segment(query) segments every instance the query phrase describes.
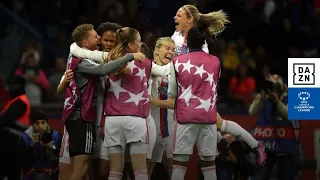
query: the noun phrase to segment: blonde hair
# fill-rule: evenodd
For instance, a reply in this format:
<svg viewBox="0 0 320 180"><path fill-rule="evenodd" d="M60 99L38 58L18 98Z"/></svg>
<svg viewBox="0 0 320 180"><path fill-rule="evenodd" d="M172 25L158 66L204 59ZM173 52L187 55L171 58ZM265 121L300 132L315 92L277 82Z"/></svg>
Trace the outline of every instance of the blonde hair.
<svg viewBox="0 0 320 180"><path fill-rule="evenodd" d="M175 44L174 40L170 37L159 37L161 38L157 38L159 39L157 40L155 45L155 49L159 49L165 42L170 42L174 44Z"/></svg>
<svg viewBox="0 0 320 180"><path fill-rule="evenodd" d="M82 47L81 42L87 38L88 36L88 31L89 31L95 28L94 27L92 24L82 24L78 26L77 26L72 33L73 40L74 40L79 47Z"/></svg>
<svg viewBox="0 0 320 180"><path fill-rule="evenodd" d="M205 26L204 28L208 30L206 31L208 35L208 36L215 37L217 36L225 30L225 25L229 23L228 17L226 13L222 10L217 11L208 13L209 14L201 14L195 5L184 5L181 9L185 11L185 13L188 18L192 18L194 20L195 24L199 29Z"/></svg>
<svg viewBox="0 0 320 180"><path fill-rule="evenodd" d="M128 47L129 43L133 43L140 34L139 33L136 29L128 27L123 27L125 28L118 29L116 32L116 39L115 48L110 51L108 56L107 61L110 61L115 60L123 56L126 52L126 48Z"/></svg>

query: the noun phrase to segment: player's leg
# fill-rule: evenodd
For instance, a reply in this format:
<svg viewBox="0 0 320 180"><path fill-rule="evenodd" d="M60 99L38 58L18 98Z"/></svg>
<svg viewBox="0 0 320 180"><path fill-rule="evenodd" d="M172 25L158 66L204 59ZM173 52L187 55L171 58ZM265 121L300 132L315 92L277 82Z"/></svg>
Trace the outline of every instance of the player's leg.
<svg viewBox="0 0 320 180"><path fill-rule="evenodd" d="M171 151L172 147L173 136L172 135L167 137L163 140L165 141L164 143L164 147L166 155L167 160L168 172L170 178L171 178L173 169L173 155Z"/></svg>
<svg viewBox="0 0 320 180"><path fill-rule="evenodd" d="M262 142L258 142L252 135L235 122L229 120L225 120L221 118L221 117L218 112L217 115L217 119L216 123L217 127L217 130L223 133L227 133L232 135L240 139L246 143L253 149L257 152L258 158L258 164L261 165L265 162L266 157L265 148L264 144Z"/></svg>
<svg viewBox="0 0 320 180"><path fill-rule="evenodd" d="M174 180L184 180L184 177L187 170L187 167L190 155L194 154L193 153L193 147L196 141L198 131L197 127L193 124L182 124L176 123L176 126L174 132L172 149L173 157L173 171L171 179Z"/></svg>
<svg viewBox="0 0 320 180"><path fill-rule="evenodd" d="M215 123L214 125L199 125L197 126L201 127L198 135L196 144L197 144L198 153L200 161L201 168L204 178L204 180L215 180L217 179L216 172L215 161L215 157L217 154L217 131Z"/></svg>
<svg viewBox="0 0 320 180"><path fill-rule="evenodd" d="M151 178L151 175L153 171L154 163L152 161L153 150L155 145L157 132L156 133L156 128L155 123L153 118L150 113L146 120L147 124L147 159L147 169L149 178Z"/></svg>
<svg viewBox="0 0 320 180"><path fill-rule="evenodd" d="M162 162L163 154L165 150L165 147L161 144L163 140L162 138L157 138L154 146L153 151L152 158L150 162L150 172L151 170L150 176L151 178L152 173L156 163L160 163ZM171 152L171 149L170 150Z"/></svg>
<svg viewBox="0 0 320 180"><path fill-rule="evenodd" d="M110 162L110 170L108 180L121 180L123 175L124 161L124 152L126 144L124 135L123 128L125 125L124 117L122 116L107 116L106 119L107 124L106 122L104 129L104 133L105 135L103 145L104 147L108 147L108 151Z"/></svg>
<svg viewBox="0 0 320 180"><path fill-rule="evenodd" d="M69 137L66 129L64 126L64 133L62 138L59 161L59 180L67 180L70 176L72 173L72 166L69 153Z"/></svg>
<svg viewBox="0 0 320 180"><path fill-rule="evenodd" d="M141 118L137 117L129 117L125 131L125 137L127 141L130 145L130 154L132 166L132 168L134 172L135 180L148 180L147 165L146 161L147 145L146 143L147 131L146 119Z"/></svg>
<svg viewBox="0 0 320 180"><path fill-rule="evenodd" d="M73 166L72 174L70 178L70 180L75 180L84 179L86 176L88 171L89 165L89 159L94 149L93 145L95 140L95 127L94 123L91 123L80 119L72 121L67 121L66 123L66 127L69 134L70 142L70 144L69 153L72 160Z"/></svg>

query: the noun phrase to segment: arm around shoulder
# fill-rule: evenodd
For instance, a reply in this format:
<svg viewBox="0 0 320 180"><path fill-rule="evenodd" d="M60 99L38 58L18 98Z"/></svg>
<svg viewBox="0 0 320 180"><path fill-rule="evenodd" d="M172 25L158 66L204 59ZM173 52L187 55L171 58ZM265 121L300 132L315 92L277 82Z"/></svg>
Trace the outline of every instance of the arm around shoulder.
<svg viewBox="0 0 320 180"><path fill-rule="evenodd" d="M129 62L133 60L134 58L133 54L130 53L126 55L117 59L101 65L96 63L91 60L85 59L79 62L77 66L78 70L83 73L99 76L106 75L114 72L125 65Z"/></svg>

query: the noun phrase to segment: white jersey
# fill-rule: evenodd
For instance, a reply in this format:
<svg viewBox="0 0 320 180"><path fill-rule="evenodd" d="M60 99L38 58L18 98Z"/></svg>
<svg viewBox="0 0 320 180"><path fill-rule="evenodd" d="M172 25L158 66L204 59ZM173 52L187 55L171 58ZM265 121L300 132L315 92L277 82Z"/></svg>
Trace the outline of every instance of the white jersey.
<svg viewBox="0 0 320 180"><path fill-rule="evenodd" d="M151 109L151 114L154 119L157 131L157 137L164 138L168 136L173 135L174 126L173 113L174 111L170 109L165 109L157 107L152 106ZM169 77L170 75L162 77L154 77L152 81L151 88L151 96L156 99L164 100L168 99L168 90L170 85L169 81Z"/></svg>
<svg viewBox="0 0 320 180"><path fill-rule="evenodd" d="M175 31L173 35L170 37L174 40L175 44L175 55L179 55L188 53L189 51L188 47L186 43L185 36L184 37L180 31ZM207 43L205 43L202 48L203 51L207 53L209 53L208 47Z"/></svg>

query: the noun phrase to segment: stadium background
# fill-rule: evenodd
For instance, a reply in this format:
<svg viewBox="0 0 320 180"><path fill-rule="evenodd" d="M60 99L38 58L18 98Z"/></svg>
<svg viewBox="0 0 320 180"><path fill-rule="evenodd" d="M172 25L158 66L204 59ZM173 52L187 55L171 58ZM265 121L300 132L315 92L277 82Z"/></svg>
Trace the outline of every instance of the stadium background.
<svg viewBox="0 0 320 180"><path fill-rule="evenodd" d="M97 27L101 22L110 21L137 28L141 32L142 40L153 47L156 39L162 36L171 36L174 31L174 25L173 18L179 7L185 4L195 4L203 14L215 10L223 9L229 13L232 23L218 39L211 51L220 57L223 67L220 87L219 110L224 118L235 120L242 126L249 130L253 128L257 117L249 116L247 107L252 99L248 99L241 105L234 104L228 93L229 82L231 77L237 75L237 67L240 63L245 65L249 70L247 76L252 76L256 81L255 91L259 92L262 73L277 73L287 79L287 57L320 57L320 0L314 0L184 0L70 0L66 1L60 0L1 0L0 5L0 100L2 104L6 101L7 95L5 83L7 78L19 67L25 53L28 53L30 49L39 54L39 61L41 68L46 74L51 86L42 94L41 103L35 106L43 109L51 115L50 124L57 129L62 130L62 121L60 120L63 97L55 97L56 83L60 78L64 70L64 64L68 54L69 46L72 41L71 32L80 23L92 23ZM302 179L320 179L320 174L312 165L317 157L319 172L320 150L320 137L315 137L316 131L320 131L320 121L302 121L300 125L300 140L303 147L305 163ZM191 180L195 180L197 176L197 168L190 166L187 177ZM193 157L193 166L196 158Z"/></svg>

